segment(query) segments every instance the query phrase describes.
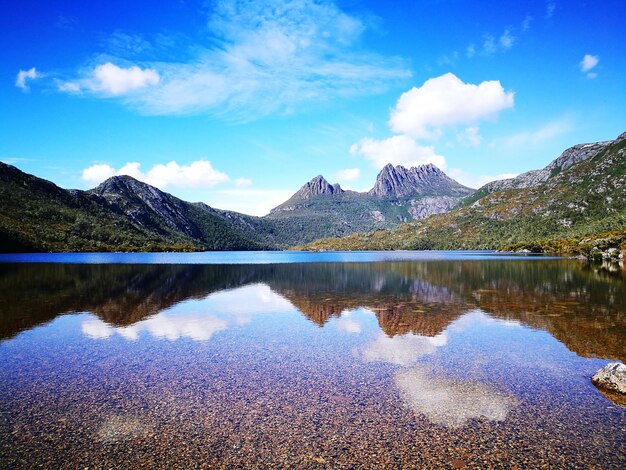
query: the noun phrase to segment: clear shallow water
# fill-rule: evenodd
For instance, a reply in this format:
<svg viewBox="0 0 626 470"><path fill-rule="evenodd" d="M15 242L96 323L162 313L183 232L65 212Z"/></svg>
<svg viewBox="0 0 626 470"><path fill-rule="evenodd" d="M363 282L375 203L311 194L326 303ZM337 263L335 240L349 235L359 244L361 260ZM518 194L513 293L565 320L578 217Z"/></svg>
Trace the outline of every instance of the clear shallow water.
<svg viewBox="0 0 626 470"><path fill-rule="evenodd" d="M492 255L439 253L409 261L369 262L352 253L352 262L239 264L80 264L60 262L0 264L0 457L1 467L122 467L161 466L426 467L499 467L624 468L625 461L626 412L592 386L588 378L609 360L626 360L626 284L623 274L591 269L575 261L531 258L503 259Z"/></svg>

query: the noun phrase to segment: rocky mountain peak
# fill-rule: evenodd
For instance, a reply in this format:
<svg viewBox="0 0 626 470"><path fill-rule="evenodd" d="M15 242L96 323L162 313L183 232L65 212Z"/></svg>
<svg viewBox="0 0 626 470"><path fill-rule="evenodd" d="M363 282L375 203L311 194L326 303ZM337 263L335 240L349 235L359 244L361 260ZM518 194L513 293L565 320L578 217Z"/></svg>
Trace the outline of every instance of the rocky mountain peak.
<svg viewBox="0 0 626 470"><path fill-rule="evenodd" d="M125 214L136 223L142 226L150 226L158 228L163 224L193 237L199 237L199 230L188 220L187 213L188 204L183 201L148 184L126 175L111 177L87 193L99 196L105 199L112 208Z"/></svg>
<svg viewBox="0 0 626 470"><path fill-rule="evenodd" d="M540 185L563 172L582 162L593 158L599 155L612 145L626 138L626 131L617 137L614 141L605 141L575 145L567 149L558 157L552 161L545 167L539 170L532 170L521 174L514 178L494 181L486 184L483 188L489 193L497 191L535 187Z"/></svg>
<svg viewBox="0 0 626 470"><path fill-rule="evenodd" d="M122 195L127 196L129 195L146 196L150 194L157 196L165 195L165 193L154 187L140 181L130 176L124 175L118 175L109 178L93 189L89 192L105 197L118 197Z"/></svg>
<svg viewBox="0 0 626 470"><path fill-rule="evenodd" d="M294 194L293 198L304 199L308 199L314 196L340 194L344 192L338 184L332 185L320 174L301 187L299 191Z"/></svg>
<svg viewBox="0 0 626 470"><path fill-rule="evenodd" d="M305 184L288 200L282 204L272 209L271 213L291 211L304 202L314 197L320 196L325 197L341 195L345 192L338 183L331 185L322 175L318 175Z"/></svg>
<svg viewBox="0 0 626 470"><path fill-rule="evenodd" d="M473 192L472 190L461 185L453 179L449 178L446 174L433 164L427 164L416 167L412 167L408 169L401 165L395 166L388 164L379 172L374 187L370 190L368 194L381 197L401 198L411 196L437 195L438 196L452 196L467 195Z"/></svg>

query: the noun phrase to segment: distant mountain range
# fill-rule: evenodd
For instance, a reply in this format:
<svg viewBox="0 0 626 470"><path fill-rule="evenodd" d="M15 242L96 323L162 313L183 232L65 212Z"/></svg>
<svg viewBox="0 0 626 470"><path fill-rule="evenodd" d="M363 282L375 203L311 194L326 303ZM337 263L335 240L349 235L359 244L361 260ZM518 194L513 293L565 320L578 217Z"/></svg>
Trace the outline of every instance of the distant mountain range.
<svg viewBox="0 0 626 470"><path fill-rule="evenodd" d="M616 140L575 146L568 149L543 169L530 171L515 178L491 182L465 198L451 211L409 224L404 224L390 230L348 236L344 238L319 240L307 246L308 249L494 249L503 247L541 251L585 253L614 247L626 252L626 133L622 133Z"/></svg>
<svg viewBox="0 0 626 470"><path fill-rule="evenodd" d="M286 248L325 237L390 228L404 222L447 211L473 191L448 178L443 172L431 165L408 169L398 166L387 165L379 174L373 189L367 193L345 191L337 184L331 185L320 175L307 183L288 200L263 218L216 209L202 203L189 203L128 176L113 176L92 190L84 191L62 189L50 182L22 172L12 166L0 162L0 242L3 251L121 251L254 250Z"/></svg>
<svg viewBox="0 0 626 470"><path fill-rule="evenodd" d="M525 173L513 179L491 182L476 191L460 184L433 165L406 168L389 164L381 170L372 189L362 193L343 189L337 184L331 185L321 174L308 182L288 200L262 218L216 209L202 203L189 203L128 176L115 176L88 191L62 189L50 182L25 173L10 165L0 163L0 242L1 251L126 251L245 250L278 249L315 242L307 248L322 249L338 248L357 249L497 248L505 244L568 236L579 236L626 227L626 132L613 141L573 146L543 169Z"/></svg>

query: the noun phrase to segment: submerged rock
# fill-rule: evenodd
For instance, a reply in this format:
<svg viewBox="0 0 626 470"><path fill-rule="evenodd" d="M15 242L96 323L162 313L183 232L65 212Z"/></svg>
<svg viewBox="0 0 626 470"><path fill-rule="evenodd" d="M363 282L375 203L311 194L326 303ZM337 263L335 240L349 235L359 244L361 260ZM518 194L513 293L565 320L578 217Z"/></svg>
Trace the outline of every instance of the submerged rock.
<svg viewBox="0 0 626 470"><path fill-rule="evenodd" d="M615 393L626 395L626 365L619 363L610 363L594 374L591 380L596 386Z"/></svg>

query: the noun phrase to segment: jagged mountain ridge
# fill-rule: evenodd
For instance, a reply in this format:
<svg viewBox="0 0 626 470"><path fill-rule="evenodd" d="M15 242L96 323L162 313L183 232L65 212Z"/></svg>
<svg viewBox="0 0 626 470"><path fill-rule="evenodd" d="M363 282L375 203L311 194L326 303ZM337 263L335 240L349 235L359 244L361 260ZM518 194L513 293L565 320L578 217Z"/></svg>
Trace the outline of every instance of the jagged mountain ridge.
<svg viewBox="0 0 626 470"><path fill-rule="evenodd" d="M540 242L552 246L551 250L559 251L561 246L570 251L586 252L594 239L603 247L612 238L617 244L626 230L626 132L612 141L578 145L569 148L543 169L525 173L513 179L489 183L467 198L454 210L410 224L405 224L387 231L349 236L345 238L324 240L308 245L312 249L497 249L507 245L523 244ZM626 244L621 250L626 252Z"/></svg>
<svg viewBox="0 0 626 470"><path fill-rule="evenodd" d="M265 218L276 223L286 243L292 245L310 241L327 236L342 236L357 232L365 232L390 228L411 220L418 220L431 215L448 211L460 202L462 197L472 194L474 190L464 187L433 165L425 165L409 168L388 164L379 173L373 188L367 192L357 192L343 189L337 184L332 185L320 174L304 185L291 197L285 202L273 209Z"/></svg>
<svg viewBox="0 0 626 470"><path fill-rule="evenodd" d="M450 178L446 174L433 164L428 164L408 169L400 165L394 167L392 164L387 164L378 175L374 186L367 194L375 196L393 198L401 198L413 196L447 196L451 197L466 196L475 191L462 185Z"/></svg>
<svg viewBox="0 0 626 470"><path fill-rule="evenodd" d="M499 180L488 183L478 190L479 193L483 190L490 193L492 192L518 188L526 188L538 186L557 174L568 169L577 164L589 159L593 158L605 150L615 142L619 142L626 139L626 132L620 135L613 141L607 141L575 145L567 149L558 157L541 170L532 170L521 174L514 178Z"/></svg>
<svg viewBox="0 0 626 470"><path fill-rule="evenodd" d="M626 136L626 132L613 141L573 146L544 168L507 181L490 183L476 192L459 184L431 165L408 169L387 165L380 173L372 190L362 193L342 189L318 176L305 185L286 202L262 218L212 208L202 203L189 203L130 177L117 176L88 191L62 189L50 182L22 172L14 167L0 162L0 242L3 251L80 251L269 249L284 248L326 237L342 237L350 234L389 229L407 221L428 219L423 222L392 232L397 242L377 248L497 248L503 244L558 235L580 234L590 230L611 230L624 222L626 193L625 160ZM373 248L365 243L359 249Z"/></svg>

